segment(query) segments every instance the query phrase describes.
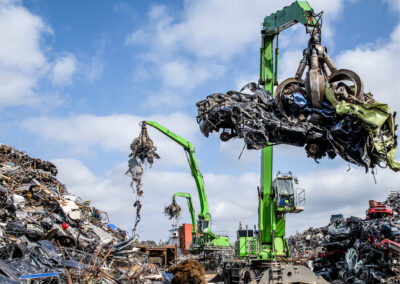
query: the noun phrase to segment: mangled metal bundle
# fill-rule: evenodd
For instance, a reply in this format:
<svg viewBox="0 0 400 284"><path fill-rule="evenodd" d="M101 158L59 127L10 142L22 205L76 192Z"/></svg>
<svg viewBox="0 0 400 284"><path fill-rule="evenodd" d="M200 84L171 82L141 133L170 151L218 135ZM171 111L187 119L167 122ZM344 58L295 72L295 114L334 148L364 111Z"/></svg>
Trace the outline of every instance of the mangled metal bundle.
<svg viewBox="0 0 400 284"><path fill-rule="evenodd" d="M56 179L57 169L52 163L31 158L26 154L8 146L0 144L0 283L143 283L147 275L160 272L150 268L149 256L139 250L136 239L128 237L125 231L119 229L109 221L107 214L92 206L75 195L69 194L65 186Z"/></svg>
<svg viewBox="0 0 400 284"><path fill-rule="evenodd" d="M159 159L160 157L156 152L157 148L153 144L153 142L150 138L148 134L145 122L141 122L141 132L138 137L133 140L130 146L132 153L128 156L132 158L128 162L128 170L125 174L132 177L131 187L135 193L136 199L133 205L136 209L136 215L133 230L135 234L137 226L141 219L141 214L140 214L142 206L140 199L144 192L141 189L141 179L143 172L143 166L147 164L151 166L154 162L154 159Z"/></svg>
<svg viewBox="0 0 400 284"><path fill-rule="evenodd" d="M216 93L197 103L198 113L197 119L202 133L206 136L215 131L223 130L220 137L222 141L227 141L232 138L242 138L249 149L259 149L276 144L285 144L304 147L308 156L318 160L326 156L332 159L337 155L349 162L363 167L367 170L376 166L389 167L395 171L400 170L400 163L394 160L396 154L397 140L394 116L391 112L389 105L375 101L371 93L365 93L362 80L357 74L350 70L336 68L325 47L320 44L320 36L313 34L308 46L303 52L304 56L294 77L285 80L278 85L272 97L270 92L254 83L247 84L239 91L230 91L226 93ZM304 71L308 67L304 81L302 78Z"/></svg>
<svg viewBox="0 0 400 284"><path fill-rule="evenodd" d="M295 258L304 258L312 261L314 272L332 283L398 283L400 279L400 217L399 213L400 191L391 193L385 202L386 206L394 206L387 209L393 210L392 215L380 210L381 214L372 214L373 210L367 210L367 218L350 217L346 219L340 218L332 218L329 225L319 228L311 228L288 238L289 246L291 250L291 256ZM371 204L381 204L376 202L370 202L370 208L374 208Z"/></svg>
<svg viewBox="0 0 400 284"><path fill-rule="evenodd" d="M176 201L175 196L172 199L172 200L171 204L167 205L164 209L164 213L170 220L174 218L175 219L179 219L179 218L181 214L181 208Z"/></svg>

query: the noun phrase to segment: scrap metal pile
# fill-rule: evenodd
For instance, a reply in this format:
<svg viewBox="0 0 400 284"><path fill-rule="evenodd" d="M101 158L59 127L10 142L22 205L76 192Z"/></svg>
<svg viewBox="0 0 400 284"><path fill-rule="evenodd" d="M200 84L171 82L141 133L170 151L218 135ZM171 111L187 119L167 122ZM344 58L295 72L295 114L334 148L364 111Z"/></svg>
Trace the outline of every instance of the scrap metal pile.
<svg viewBox="0 0 400 284"><path fill-rule="evenodd" d="M124 283L141 282L146 275L156 272L149 267L148 256L138 251L135 238L128 239L126 232L117 228L107 220L107 214L91 206L89 202L83 201L78 197L68 193L64 185L56 179L57 169L52 163L31 158L26 154L6 145L0 145L0 283L21 283L27 281L37 280L41 283Z"/></svg>
<svg viewBox="0 0 400 284"><path fill-rule="evenodd" d="M396 128L394 120L395 114L392 114L389 105L378 102L373 97L371 93L364 92L363 82L357 74L347 69L337 69L327 53L327 49L320 44L320 35L313 35L308 46L303 52L304 57L294 78L286 79L277 86L273 96L263 88L254 83L250 83L243 87L240 92L234 91L213 94L196 104L198 109L197 121L203 134L207 137L212 132L222 130L220 137L222 141L227 141L232 138L242 138L249 149L259 149L276 144L285 144L304 147L308 157L312 157L316 161L326 156L332 159L337 155L349 162L363 167L367 170L376 166L389 167L395 171L400 170L400 163L394 160L396 154L397 140L395 133ZM309 68L304 80L301 78L307 65Z"/></svg>
<svg viewBox="0 0 400 284"><path fill-rule="evenodd" d="M400 190L391 193L384 204L390 207L386 210L393 213L367 220L355 217L333 219L329 225L319 228L311 228L288 238L292 258L312 259L314 272L332 283L399 283L400 277Z"/></svg>

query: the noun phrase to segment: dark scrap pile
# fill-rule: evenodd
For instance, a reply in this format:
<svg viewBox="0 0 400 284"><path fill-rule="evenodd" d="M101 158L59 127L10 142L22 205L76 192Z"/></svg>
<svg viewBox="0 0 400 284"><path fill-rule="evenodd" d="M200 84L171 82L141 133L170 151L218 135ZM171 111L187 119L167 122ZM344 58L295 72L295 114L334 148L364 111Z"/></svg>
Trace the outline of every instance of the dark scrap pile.
<svg viewBox="0 0 400 284"><path fill-rule="evenodd" d="M209 96L204 100L197 103L198 113L197 120L203 133L206 137L214 131L222 130L221 141L227 141L234 137L243 138L248 149L260 149L271 144L286 144L296 146L305 147L308 157L313 157L316 161L327 155L332 160L337 154L347 161L362 166L367 170L376 166L388 166L397 172L400 168L400 164L394 160L397 144L395 132L394 119L388 105L379 103L373 99L371 94L365 94L363 102L351 102L341 94L346 91L352 91L340 85L325 85L325 96L319 107L312 106L303 83L284 82L276 89L280 99L274 99L269 92L259 87L254 83L247 84L240 92L230 91L225 94L218 93Z"/></svg>
<svg viewBox="0 0 400 284"><path fill-rule="evenodd" d="M288 239L292 257L311 259L313 263L314 272L332 283L399 283L400 277L400 191L390 193L385 203L393 208L393 215L366 220L355 217L350 217L346 219L338 219L334 220L327 226L315 229L311 228L300 234L296 234Z"/></svg>
<svg viewBox="0 0 400 284"><path fill-rule="evenodd" d="M234 137L243 138L248 149L260 149L273 144L285 144L304 147L308 157L312 157L316 161L326 156L332 159L338 155L348 162L365 167L366 171L376 166L389 167L395 171L400 170L400 163L395 161L397 142L395 121L389 106L376 101L370 93L365 93L362 80L355 72L345 69L337 69L325 46L321 42L321 28L322 22L319 16L317 25L311 30L308 45L303 51L303 58L300 62L295 76L282 81L276 88L274 95L253 83L247 84L240 92L230 91L225 94L216 93L197 103L198 113L197 120L204 135L222 129L221 140L226 141ZM259 82L260 86L270 84L272 79L263 74Z"/></svg>
<svg viewBox="0 0 400 284"><path fill-rule="evenodd" d="M175 197L173 197L172 200L171 204L167 205L164 209L164 213L170 220L174 218L175 219L179 219L181 212L181 208L176 201Z"/></svg>
<svg viewBox="0 0 400 284"><path fill-rule="evenodd" d="M169 269L169 272L174 275L172 279L172 284L206 284L205 277L205 271L204 266L199 263L198 261L194 260L186 260L181 263Z"/></svg>
<svg viewBox="0 0 400 284"><path fill-rule="evenodd" d="M130 146L132 151L130 155L128 155L132 158L128 161L129 170L125 173L132 178L131 186L133 190L136 195L136 199L133 205L136 209L136 214L133 232L136 233L136 228L141 219L140 213L142 205L140 199L144 193L141 189L141 179L143 172L143 167L147 164L151 166L154 162L154 159L158 159L160 158L156 151L157 148L153 146L153 142L150 138L148 134L145 122L142 122L142 128L141 132L138 137L133 140Z"/></svg>
<svg viewBox="0 0 400 284"><path fill-rule="evenodd" d="M149 269L148 257L138 251L135 239L128 239L126 232L119 229L109 222L107 214L91 206L89 202L83 201L78 197L68 193L64 185L56 179L57 169L52 163L31 158L26 154L11 147L0 144L0 283L19 283L36 280L43 283L141 283L146 275L154 272Z"/></svg>

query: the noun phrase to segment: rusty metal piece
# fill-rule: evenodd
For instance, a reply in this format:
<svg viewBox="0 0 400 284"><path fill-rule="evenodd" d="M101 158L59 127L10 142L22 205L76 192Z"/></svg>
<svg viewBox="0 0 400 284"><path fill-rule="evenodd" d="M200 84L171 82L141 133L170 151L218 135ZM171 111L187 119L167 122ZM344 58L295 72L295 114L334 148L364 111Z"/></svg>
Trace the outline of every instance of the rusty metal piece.
<svg viewBox="0 0 400 284"><path fill-rule="evenodd" d="M359 75L354 72L350 70L344 69L339 69L332 73L329 77L329 82L330 84L337 83L345 81L349 81L353 83L354 87L353 95L354 97L362 102L365 102L364 93L364 88L363 83Z"/></svg>
<svg viewBox="0 0 400 284"><path fill-rule="evenodd" d="M277 87L274 94L274 100L276 105L281 109L283 109L283 106L281 100L281 96L287 93L289 93L294 89L292 88L297 88L301 87L304 88L304 81L300 78L288 78L280 83Z"/></svg>
<svg viewBox="0 0 400 284"><path fill-rule="evenodd" d="M310 100L313 106L318 107L320 107L322 101L324 96L324 89L325 79L323 75L319 72L319 69L312 69L307 73L305 81L305 85L307 92L308 97Z"/></svg>

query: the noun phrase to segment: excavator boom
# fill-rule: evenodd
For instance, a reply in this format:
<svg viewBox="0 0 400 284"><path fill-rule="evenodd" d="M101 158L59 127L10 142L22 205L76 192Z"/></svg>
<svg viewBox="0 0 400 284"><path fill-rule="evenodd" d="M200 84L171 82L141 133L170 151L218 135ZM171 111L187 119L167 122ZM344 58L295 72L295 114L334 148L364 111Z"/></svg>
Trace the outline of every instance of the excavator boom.
<svg viewBox="0 0 400 284"><path fill-rule="evenodd" d="M190 193L186 193L178 192L173 195L174 197L178 196L179 197L183 197L187 199L189 211L191 216L192 224L192 234L194 237L197 236L197 226L195 216L195 211L193 206L192 199Z"/></svg>
<svg viewBox="0 0 400 284"><path fill-rule="evenodd" d="M206 193L203 178L198 166L194 153L195 151L192 143L188 141L180 136L174 133L165 127L156 122L152 121L144 121L144 123L153 127L183 147L187 155L187 159L191 170L192 175L195 181L198 193L200 204L200 211L198 215L199 221L199 230L202 232L210 232L210 226L211 216L209 212L209 207Z"/></svg>

